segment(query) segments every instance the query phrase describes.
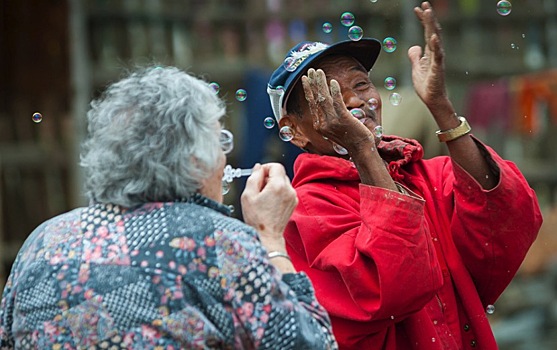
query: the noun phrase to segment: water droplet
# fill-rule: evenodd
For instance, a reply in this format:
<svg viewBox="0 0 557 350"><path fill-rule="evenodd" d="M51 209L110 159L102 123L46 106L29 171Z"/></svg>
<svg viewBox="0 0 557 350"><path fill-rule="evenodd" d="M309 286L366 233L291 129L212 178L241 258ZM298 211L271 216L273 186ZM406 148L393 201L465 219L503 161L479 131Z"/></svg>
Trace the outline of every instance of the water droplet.
<svg viewBox="0 0 557 350"><path fill-rule="evenodd" d="M386 77L384 81L384 85L387 90L393 90L396 86L396 79L392 77Z"/></svg>
<svg viewBox="0 0 557 350"><path fill-rule="evenodd" d="M218 94L220 90L220 86L219 84L215 82L211 82L209 85L213 91L217 94Z"/></svg>
<svg viewBox="0 0 557 350"><path fill-rule="evenodd" d="M280 139L286 142L287 142L293 139L293 133L290 127L286 125L287 126L284 126L280 129L279 134Z"/></svg>
<svg viewBox="0 0 557 350"><path fill-rule="evenodd" d="M354 15L350 12L344 12L341 16L340 20L342 25L348 27L353 25L355 20L355 19Z"/></svg>
<svg viewBox="0 0 557 350"><path fill-rule="evenodd" d="M506 16L510 14L512 10L512 5L510 1L506 0L500 0L497 4L497 13L502 16Z"/></svg>
<svg viewBox="0 0 557 350"><path fill-rule="evenodd" d="M293 57L289 56L284 60L283 65L286 71L290 72L294 72L296 70L297 66L296 64L297 60Z"/></svg>
<svg viewBox="0 0 557 350"><path fill-rule="evenodd" d="M353 26L349 29L348 33L348 37L353 41L359 41L363 36L363 30L361 27L357 26Z"/></svg>
<svg viewBox="0 0 557 350"><path fill-rule="evenodd" d="M335 143L333 143L333 148L338 154L343 155L347 155L348 153L348 151L343 147Z"/></svg>
<svg viewBox="0 0 557 350"><path fill-rule="evenodd" d="M333 26L332 25L330 22L325 22L324 24L323 22L322 29L324 33L331 33L332 31Z"/></svg>
<svg viewBox="0 0 557 350"><path fill-rule="evenodd" d="M467 71L464 73L467 75L469 75L469 72Z"/></svg>
<svg viewBox="0 0 557 350"><path fill-rule="evenodd" d="M391 315L390 317L393 321L395 319L394 315Z"/></svg>
<svg viewBox="0 0 557 350"><path fill-rule="evenodd" d="M491 315L492 314L495 312L495 308L494 305L488 305L486 309L486 312Z"/></svg>
<svg viewBox="0 0 557 350"><path fill-rule="evenodd" d="M370 98L368 101L370 111L371 110L375 110L377 109L379 105L379 101L375 98Z"/></svg>
<svg viewBox="0 0 557 350"><path fill-rule="evenodd" d="M375 137L381 139L383 135L383 129L381 125L379 125L375 127L373 131Z"/></svg>
<svg viewBox="0 0 557 350"><path fill-rule="evenodd" d="M37 112L35 112L34 114L33 112L32 118L33 122L38 123L40 123L42 121L43 117L41 113Z"/></svg>
<svg viewBox="0 0 557 350"><path fill-rule="evenodd" d="M266 117L264 120L264 124L265 128L270 129L274 127L275 123L275 119L272 117Z"/></svg>
<svg viewBox="0 0 557 350"><path fill-rule="evenodd" d="M391 37L386 37L383 41L383 50L388 53L391 53L395 51L397 47L397 40Z"/></svg>
<svg viewBox="0 0 557 350"><path fill-rule="evenodd" d="M377 3L378 0L370 0L371 3ZM395 317L391 316L392 317L394 318Z"/></svg>
<svg viewBox="0 0 557 350"><path fill-rule="evenodd" d="M522 37L523 38L527 37L526 36L523 32Z"/></svg>
<svg viewBox="0 0 557 350"><path fill-rule="evenodd" d="M241 102L246 100L247 96L247 94L246 90L242 89L238 89L236 92L236 99Z"/></svg>
<svg viewBox="0 0 557 350"><path fill-rule="evenodd" d="M392 93L389 97L389 99L392 105L395 106L399 106L402 101L402 96L398 93Z"/></svg>
<svg viewBox="0 0 557 350"><path fill-rule="evenodd" d="M432 342L436 342L436 338L432 338Z"/></svg>
<svg viewBox="0 0 557 350"><path fill-rule="evenodd" d="M355 109L350 110L350 112L355 118L360 119L365 117L365 113L362 109L358 108L353 108Z"/></svg>

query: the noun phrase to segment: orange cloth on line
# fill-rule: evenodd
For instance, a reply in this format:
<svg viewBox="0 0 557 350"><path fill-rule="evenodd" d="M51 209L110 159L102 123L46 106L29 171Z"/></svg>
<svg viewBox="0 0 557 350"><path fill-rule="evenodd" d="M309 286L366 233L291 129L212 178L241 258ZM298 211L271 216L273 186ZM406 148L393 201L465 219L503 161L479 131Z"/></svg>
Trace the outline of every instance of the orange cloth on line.
<svg viewBox="0 0 557 350"><path fill-rule="evenodd" d="M540 125L540 116L537 110L538 104L541 102L547 103L551 119L557 123L557 69L552 71L531 75L518 78L517 84L518 88L517 95L518 106L517 127L518 131L525 134L534 134L539 131Z"/></svg>

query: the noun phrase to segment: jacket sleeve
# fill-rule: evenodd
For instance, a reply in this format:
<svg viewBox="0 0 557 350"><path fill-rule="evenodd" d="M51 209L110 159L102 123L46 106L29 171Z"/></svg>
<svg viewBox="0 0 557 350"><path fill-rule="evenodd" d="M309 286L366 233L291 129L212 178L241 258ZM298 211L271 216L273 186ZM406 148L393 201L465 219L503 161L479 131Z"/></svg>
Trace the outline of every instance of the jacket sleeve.
<svg viewBox="0 0 557 350"><path fill-rule="evenodd" d="M310 183L297 188L299 203L287 227L285 234L289 251L297 266L307 272L315 288L318 299L332 316L354 322L354 326L362 326L362 336L381 331L395 322L420 309L433 297L434 291L440 287L442 279L424 217L424 202L419 198L380 188L360 184L357 192L353 194L339 192L333 185Z"/></svg>
<svg viewBox="0 0 557 350"><path fill-rule="evenodd" d="M15 345L13 336L12 332L13 314L13 298L14 298L11 287L12 283L12 275L10 275L6 284L0 304L0 349L4 350L8 350L15 349Z"/></svg>
<svg viewBox="0 0 557 350"><path fill-rule="evenodd" d="M529 248L535 239L542 222L542 217L535 193L530 187L518 168L511 162L503 160L496 152L477 141L478 145L492 169L500 177L497 186L490 190L484 190L475 179L456 163L452 161L454 176L454 199L455 207L451 222L451 229L456 247L473 279L484 306L494 303L509 283L520 266Z"/></svg>
<svg viewBox="0 0 557 350"><path fill-rule="evenodd" d="M231 240L239 243L234 249L232 255L224 255L224 272L231 277L227 281L234 294L231 300L234 310L234 316L239 322L237 333L243 333L253 341L255 349L338 349L328 314L322 306L318 303L312 286L308 278L304 273L282 274L272 266L266 257L266 252L256 237L256 233L250 234L236 232Z"/></svg>

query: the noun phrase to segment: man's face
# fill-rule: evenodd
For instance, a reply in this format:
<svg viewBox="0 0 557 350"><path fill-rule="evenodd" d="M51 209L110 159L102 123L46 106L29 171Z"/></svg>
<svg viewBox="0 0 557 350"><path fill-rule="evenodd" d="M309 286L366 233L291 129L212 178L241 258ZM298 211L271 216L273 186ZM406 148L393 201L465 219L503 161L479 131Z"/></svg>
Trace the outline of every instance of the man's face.
<svg viewBox="0 0 557 350"><path fill-rule="evenodd" d="M328 56L321 61L313 68L317 69L319 68L324 71L328 82L334 79L339 83L343 99L347 109L351 110L355 108L360 108L365 112L365 116L359 120L371 131L378 125L381 125L381 98L376 88L372 83L366 70L357 60L351 57L343 56ZM340 156L333 148L333 145L314 129L313 124L313 120L309 106L303 95L303 89L297 89L299 95L289 97L292 98L299 98L303 117L290 119L296 124L296 134L301 133L302 144L293 143L313 153L327 155ZM375 99L377 105L372 106L371 99Z"/></svg>

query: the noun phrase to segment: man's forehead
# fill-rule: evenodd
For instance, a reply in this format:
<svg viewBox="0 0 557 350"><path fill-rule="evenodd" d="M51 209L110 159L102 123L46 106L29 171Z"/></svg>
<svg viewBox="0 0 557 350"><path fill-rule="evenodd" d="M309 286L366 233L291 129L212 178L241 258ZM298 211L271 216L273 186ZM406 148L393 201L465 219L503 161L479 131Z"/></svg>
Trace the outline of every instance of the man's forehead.
<svg viewBox="0 0 557 350"><path fill-rule="evenodd" d="M347 71L357 71L362 72L366 74L368 73L361 63L358 60L351 56L345 55L331 55L324 57L315 64L315 68L320 68L326 73L329 71L333 72L338 70Z"/></svg>

